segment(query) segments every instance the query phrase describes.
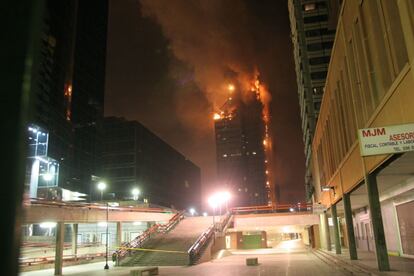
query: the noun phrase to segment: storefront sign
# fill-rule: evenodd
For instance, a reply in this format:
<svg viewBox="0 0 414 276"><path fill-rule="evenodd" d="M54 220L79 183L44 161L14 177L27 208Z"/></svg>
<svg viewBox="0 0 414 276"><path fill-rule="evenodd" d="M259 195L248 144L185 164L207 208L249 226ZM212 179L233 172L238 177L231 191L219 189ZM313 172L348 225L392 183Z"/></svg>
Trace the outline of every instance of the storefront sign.
<svg viewBox="0 0 414 276"><path fill-rule="evenodd" d="M414 124L406 124L402 125L396 125L392 126L361 129L358 132L359 141L360 145L361 155L365 156L387 154L398 153L410 151L414 151Z"/></svg>

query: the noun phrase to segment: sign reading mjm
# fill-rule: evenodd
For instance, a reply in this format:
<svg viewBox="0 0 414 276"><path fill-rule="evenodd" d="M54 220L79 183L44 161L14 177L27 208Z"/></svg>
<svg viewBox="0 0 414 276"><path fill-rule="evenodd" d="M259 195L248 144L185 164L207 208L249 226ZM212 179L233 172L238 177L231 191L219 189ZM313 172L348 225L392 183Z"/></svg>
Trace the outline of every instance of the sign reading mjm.
<svg viewBox="0 0 414 276"><path fill-rule="evenodd" d="M398 153L410 151L414 151L414 123L410 124L398 125L391 126L381 127L362 129L358 130L358 134L360 146L361 155L365 156Z"/></svg>

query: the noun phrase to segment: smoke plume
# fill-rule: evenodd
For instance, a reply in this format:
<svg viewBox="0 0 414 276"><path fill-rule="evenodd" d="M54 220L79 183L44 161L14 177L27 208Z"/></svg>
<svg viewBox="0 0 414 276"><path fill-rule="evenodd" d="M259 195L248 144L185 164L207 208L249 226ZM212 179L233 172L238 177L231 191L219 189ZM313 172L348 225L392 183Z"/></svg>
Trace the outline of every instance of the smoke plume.
<svg viewBox="0 0 414 276"><path fill-rule="evenodd" d="M215 110L223 104L228 92L227 88L228 82L236 82L243 91L249 91L258 74L257 61L258 54L255 48L257 43L255 35L257 32L255 18L251 17L245 4L241 1L229 0L225 1L219 0L211 0L207 1L199 0L192 1L184 0L165 1L161 0L141 0L143 15L154 18L161 26L165 35L170 41L171 49L176 58L188 64L194 73L194 80ZM263 87L262 99L266 104L271 98Z"/></svg>

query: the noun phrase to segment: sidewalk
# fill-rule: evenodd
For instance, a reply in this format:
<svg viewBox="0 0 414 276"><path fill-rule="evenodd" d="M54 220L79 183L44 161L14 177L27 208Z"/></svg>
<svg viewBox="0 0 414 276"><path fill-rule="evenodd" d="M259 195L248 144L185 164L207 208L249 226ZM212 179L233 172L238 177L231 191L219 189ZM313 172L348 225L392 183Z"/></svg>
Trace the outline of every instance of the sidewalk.
<svg viewBox="0 0 414 276"><path fill-rule="evenodd" d="M322 250L323 251L348 263L351 265L355 265L365 269L372 273L374 275L414 275L414 259L407 258L394 256L389 256L391 271L387 272L380 272L377 267L377 262L376 257L374 252L362 251L358 251L358 260L350 260L349 253L347 249L342 248L342 254L338 255L333 251Z"/></svg>

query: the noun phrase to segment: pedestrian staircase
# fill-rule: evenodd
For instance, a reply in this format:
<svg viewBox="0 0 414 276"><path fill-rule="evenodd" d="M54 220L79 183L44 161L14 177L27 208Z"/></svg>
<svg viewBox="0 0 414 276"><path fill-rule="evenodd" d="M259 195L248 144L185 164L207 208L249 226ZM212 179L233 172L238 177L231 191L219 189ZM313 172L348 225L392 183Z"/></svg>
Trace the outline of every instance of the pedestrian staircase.
<svg viewBox="0 0 414 276"><path fill-rule="evenodd" d="M190 257L188 251L199 238L212 224L212 217L186 217L175 226L175 228L165 233L158 233L150 237L141 247L131 251L130 256L121 261L119 265L126 266L182 266L190 264Z"/></svg>

